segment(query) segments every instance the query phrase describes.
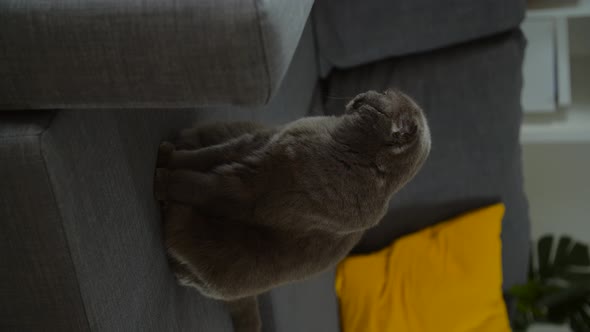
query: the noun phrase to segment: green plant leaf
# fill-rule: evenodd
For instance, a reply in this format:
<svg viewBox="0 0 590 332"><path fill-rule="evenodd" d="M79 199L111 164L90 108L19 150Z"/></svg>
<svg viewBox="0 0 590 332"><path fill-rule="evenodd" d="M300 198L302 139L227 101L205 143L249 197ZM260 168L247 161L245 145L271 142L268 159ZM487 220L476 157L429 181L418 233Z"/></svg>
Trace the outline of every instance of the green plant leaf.
<svg viewBox="0 0 590 332"><path fill-rule="evenodd" d="M587 294L580 295L574 295L570 298L566 300L561 301L548 308L546 317L549 321L563 323L575 313L579 312L580 309L583 308L584 304L587 300Z"/></svg>
<svg viewBox="0 0 590 332"><path fill-rule="evenodd" d="M509 289L509 294L510 294L518 298L527 302L532 302L536 300L542 292L541 287L542 287L540 283L535 281L530 281L526 284L522 285L515 285Z"/></svg>
<svg viewBox="0 0 590 332"><path fill-rule="evenodd" d="M538 275L534 268L534 267L533 246L531 244L531 247L529 251L528 272L528 278L529 280L533 280L538 279Z"/></svg>
<svg viewBox="0 0 590 332"><path fill-rule="evenodd" d="M585 287L590 289L590 272L585 272L565 271L560 271L557 276L567 281L577 287Z"/></svg>
<svg viewBox="0 0 590 332"><path fill-rule="evenodd" d="M561 288L555 286L542 284L539 280L530 280L527 284L521 285L514 285L507 293L517 299L516 303L518 311L525 312L530 315L539 316L545 315L542 309L538 304L538 301L549 294L557 292L561 290Z"/></svg>
<svg viewBox="0 0 590 332"><path fill-rule="evenodd" d="M538 268L540 277L546 277L550 275L551 265L550 258L551 250L553 242L553 236L547 235L539 240L537 244L538 263Z"/></svg>
<svg viewBox="0 0 590 332"><path fill-rule="evenodd" d="M590 254L588 248L588 246L580 243L575 243L572 249L570 249L569 258L569 264L584 267L590 267Z"/></svg>
<svg viewBox="0 0 590 332"><path fill-rule="evenodd" d="M549 236L544 236L539 241L537 245L538 255L537 254L539 271L538 278L546 281L551 278L563 278L568 281L584 282L585 278L583 273L590 272L590 253L587 245L574 241L569 237L565 236L560 238L556 247L553 259L551 254L553 250L554 237ZM580 268L588 268L588 271L579 271ZM579 270L572 271L574 268Z"/></svg>
<svg viewBox="0 0 590 332"><path fill-rule="evenodd" d="M570 237L565 236L557 239L550 235L546 235L539 239L536 246L531 246L531 258L529 262L529 281L523 285L516 285L509 290L508 294L516 299L517 310L512 324L515 331L525 329L534 321L558 324L569 323L574 331L590 331L590 254L587 245L577 242ZM534 249L536 249L536 265L534 259Z"/></svg>
<svg viewBox="0 0 590 332"><path fill-rule="evenodd" d="M583 305L589 294L585 289L573 287L569 287L565 288L549 288L545 291L543 295L536 303L537 305L551 309L557 307L561 307L568 306L573 303L579 307Z"/></svg>
<svg viewBox="0 0 590 332"><path fill-rule="evenodd" d="M577 332L585 332L590 331L590 326L589 322L585 319L584 315L588 315L582 310L571 315L569 319L569 324L572 331Z"/></svg>
<svg viewBox="0 0 590 332"><path fill-rule="evenodd" d="M515 332L518 331L526 331L530 324L532 323L527 312L521 311L517 311L514 316L512 322L512 328Z"/></svg>
<svg viewBox="0 0 590 332"><path fill-rule="evenodd" d="M571 246L572 240L569 236L564 236L559 239L554 259L553 260L552 268L553 270L561 268L566 266L570 264L569 255L569 250Z"/></svg>
<svg viewBox="0 0 590 332"><path fill-rule="evenodd" d="M587 328L586 332L590 330L590 316L589 311L588 311L583 308L581 308L578 312L585 325ZM588 308L589 310L590 308L590 307ZM589 300L590 302L590 299Z"/></svg>

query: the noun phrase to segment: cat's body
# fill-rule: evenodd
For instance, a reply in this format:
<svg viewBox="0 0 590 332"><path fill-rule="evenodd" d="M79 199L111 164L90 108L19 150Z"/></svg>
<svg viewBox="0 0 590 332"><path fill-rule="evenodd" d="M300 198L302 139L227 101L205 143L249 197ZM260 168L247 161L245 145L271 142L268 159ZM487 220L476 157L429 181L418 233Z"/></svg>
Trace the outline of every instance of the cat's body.
<svg viewBox="0 0 590 332"><path fill-rule="evenodd" d="M156 181L156 196L167 203L165 214L165 242L178 278L182 283L195 287L206 296L233 302L235 324L244 331L258 331L259 323L252 316L253 297L276 286L311 276L335 264L347 254L361 237L365 230L377 224L385 213L391 196L416 174L430 150L430 138L427 125L421 110L405 95L395 92L379 93L369 92L358 96L347 106L347 114L339 117L322 117L306 118L279 128L268 128L248 123L218 124L184 131L175 146L165 143L161 146Z"/></svg>

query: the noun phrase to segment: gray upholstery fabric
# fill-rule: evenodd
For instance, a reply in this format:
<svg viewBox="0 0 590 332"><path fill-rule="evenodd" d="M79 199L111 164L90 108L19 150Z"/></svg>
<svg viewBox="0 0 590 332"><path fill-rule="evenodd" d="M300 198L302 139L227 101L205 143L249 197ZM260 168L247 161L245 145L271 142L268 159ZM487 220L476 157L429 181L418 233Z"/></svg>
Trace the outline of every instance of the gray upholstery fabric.
<svg viewBox="0 0 590 332"><path fill-rule="evenodd" d="M7 0L0 3L0 109L20 109L98 107L191 107L203 105L264 105L276 91L290 62L314 0L290 1L286 0L176 1L72 1Z"/></svg>
<svg viewBox="0 0 590 332"><path fill-rule="evenodd" d="M432 135L432 151L421 172L393 198L388 214L377 227L369 231L356 249L357 253L380 249L401 235L415 231L471 209L499 201L506 205L502 237L503 242L504 288L523 281L526 275L528 257L529 229L528 206L523 190L519 136L521 117L520 94L522 84L521 67L525 42L519 30L499 36L425 54L391 59L349 70L335 71L328 81L327 94L333 96L354 96L357 92L373 89L399 88L415 98L427 113ZM343 100L327 98L326 109L334 113L342 110Z"/></svg>
<svg viewBox="0 0 590 332"><path fill-rule="evenodd" d="M64 230L68 241L90 330L95 331L181 331L187 329L209 331L230 329L231 324L221 304L198 296L189 289L178 287L168 267L162 242L159 210L152 194L152 181L157 146L160 139L193 119L196 113L188 111L89 111L85 112L61 111L56 116L43 138L44 151L49 175L60 211Z"/></svg>
<svg viewBox="0 0 590 332"><path fill-rule="evenodd" d="M86 321L72 261L50 181L47 177L46 164L42 155L41 136L54 114L50 112L29 114L20 111L19 113L0 113L0 331L88 331L88 326Z"/></svg>
<svg viewBox="0 0 590 332"><path fill-rule="evenodd" d="M268 123L279 123L301 117L307 113L317 79L313 37L309 28L305 32L283 83L268 106L260 108L235 107L175 110L65 110L57 112L0 112L0 180L0 229L8 231L0 233L0 330L5 331L213 331L217 332L232 331L229 317L220 303L203 297L194 290L178 286L168 266L162 242L159 208L152 195L152 180L158 143L191 123L218 120L256 120ZM260 297L265 331L337 331L337 308L333 288L333 270L307 281L279 289Z"/></svg>
<svg viewBox="0 0 590 332"><path fill-rule="evenodd" d="M310 19L306 25L292 62L284 79L279 86L279 90L266 106L250 107L239 106L231 107L210 107L201 109L201 114L205 122L208 118L217 119L232 119L238 113L247 113L250 119L273 125L285 123L295 120L305 115L308 110L315 92L315 88L318 84L318 72L316 62L316 54L315 43L311 21Z"/></svg>
<svg viewBox="0 0 590 332"><path fill-rule="evenodd" d="M264 325L263 332L335 332L340 331L339 325L337 296L334 291L334 268L324 273L307 281L290 284L276 289L261 299Z"/></svg>
<svg viewBox="0 0 590 332"><path fill-rule="evenodd" d="M352 0L318 0L313 11L319 50L322 62L323 72L327 72L330 66L345 68L385 58L430 50L490 35L517 27L524 16L525 0L457 0L443 1L421 0L399 0L395 1L377 0L356 1Z"/></svg>

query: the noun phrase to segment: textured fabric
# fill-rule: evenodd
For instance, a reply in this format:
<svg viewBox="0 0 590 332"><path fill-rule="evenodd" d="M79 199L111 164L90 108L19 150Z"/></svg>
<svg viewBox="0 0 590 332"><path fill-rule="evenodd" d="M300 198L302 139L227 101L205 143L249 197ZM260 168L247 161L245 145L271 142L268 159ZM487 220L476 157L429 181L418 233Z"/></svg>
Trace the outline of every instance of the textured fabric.
<svg viewBox="0 0 590 332"><path fill-rule="evenodd" d="M305 115L316 92L315 88L318 84L318 72L316 64L316 54L315 43L311 21L310 19L306 25L292 61L286 74L279 87L277 94L270 100L269 104L262 107L249 108L241 107L226 108L230 114L235 114L235 112L251 112L253 120L271 124L281 124L293 121ZM210 108L211 113L215 113L218 109Z"/></svg>
<svg viewBox="0 0 590 332"><path fill-rule="evenodd" d="M234 107L164 110L65 110L57 112L0 112L0 136L10 136L0 138L1 183L0 190L0 229L9 229L1 233L0 275L0 330L5 331L203 331L232 332L230 319L221 303L205 298L192 289L178 286L168 266L162 241L160 211L153 197L152 181L158 144L161 140L172 137L178 129L190 126L194 122L222 120L252 120L275 124L297 119L307 113L317 81L312 33L308 26L277 94L267 106L256 108ZM282 288L261 297L264 331L337 331L337 306L332 288L333 270L311 280ZM4 163L4 159L24 161L17 164Z"/></svg>
<svg viewBox="0 0 590 332"><path fill-rule="evenodd" d="M286 285L271 291L263 300L263 309L265 309L263 319L263 332L336 332L340 331L339 327L337 298L333 290L334 276L334 270L332 269L309 280Z"/></svg>
<svg viewBox="0 0 590 332"><path fill-rule="evenodd" d="M501 202L487 207L469 212L400 239L379 252L346 258L338 267L335 285L339 300L343 332L393 332L398 331L431 332L447 331L462 332L510 332L510 326L502 295L501 224L505 208Z"/></svg>
<svg viewBox="0 0 590 332"><path fill-rule="evenodd" d="M422 0L368 0L364 1L346 0L318 0L314 9L314 18L319 50L324 73L331 65L342 68L349 67L391 57L430 50L490 35L517 27L524 16L525 0L456 0L444 1Z"/></svg>
<svg viewBox="0 0 590 332"><path fill-rule="evenodd" d="M178 286L168 266L162 241L160 212L152 194L152 181L157 147L160 139L193 120L197 114L189 111L60 111L43 137L49 175L61 214L63 226L69 245L90 330L95 331L228 331L232 328L229 317L220 303L200 296L190 289Z"/></svg>
<svg viewBox="0 0 590 332"><path fill-rule="evenodd" d="M495 37L430 53L391 59L349 70L335 71L327 83L327 95L337 97L353 96L359 92L373 89L398 88L412 96L424 109L429 122L432 138L432 150L423 168L411 182L393 197L389 212L379 225L367 232L355 252L371 252L382 248L401 235L415 231L468 210L501 201L506 205L502 236L503 242L504 288L525 280L528 257L529 229L528 207L523 191L519 132L521 121L520 93L522 84L521 70L525 41L519 30ZM326 109L332 113L342 112L346 100L326 98Z"/></svg>
<svg viewBox="0 0 590 332"><path fill-rule="evenodd" d="M72 1L7 0L0 2L0 63L0 109L64 108L81 107L156 107L242 104L247 105L264 105L276 91L292 57L308 17L313 1L262 0L244 1L186 1Z"/></svg>
<svg viewBox="0 0 590 332"><path fill-rule="evenodd" d="M11 331L88 331L74 266L61 222L61 218L47 174L46 165L42 155L41 135L53 117L52 113L46 112L42 114L21 112L15 113L0 113L0 331Z"/></svg>

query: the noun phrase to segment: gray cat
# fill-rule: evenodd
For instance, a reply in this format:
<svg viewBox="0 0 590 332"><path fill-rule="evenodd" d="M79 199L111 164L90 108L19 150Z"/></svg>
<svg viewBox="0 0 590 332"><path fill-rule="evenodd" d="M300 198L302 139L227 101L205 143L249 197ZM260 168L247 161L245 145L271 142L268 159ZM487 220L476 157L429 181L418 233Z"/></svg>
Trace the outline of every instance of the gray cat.
<svg viewBox="0 0 590 332"><path fill-rule="evenodd" d="M381 93L370 91L356 96L346 107L345 115L335 117L307 117L275 129L252 123L224 123L184 130L175 144L161 143L155 181L155 193L158 200L164 201L165 243L173 268L180 283L197 289L206 296L228 302L236 331L260 331L260 324L256 296L274 287L293 281L304 279L327 269L343 258L359 240L365 230L376 225L385 213L391 196L409 181L421 167L430 152L430 132L423 112L408 96L396 91Z"/></svg>

